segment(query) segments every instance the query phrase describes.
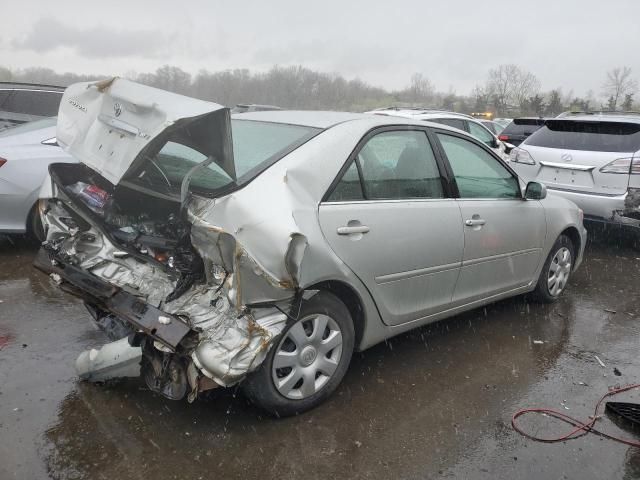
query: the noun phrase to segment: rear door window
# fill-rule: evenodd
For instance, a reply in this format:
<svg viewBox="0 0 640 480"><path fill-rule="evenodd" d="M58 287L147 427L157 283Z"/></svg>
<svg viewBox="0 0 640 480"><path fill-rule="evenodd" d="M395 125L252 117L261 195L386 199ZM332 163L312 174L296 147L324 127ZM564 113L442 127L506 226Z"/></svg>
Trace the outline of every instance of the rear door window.
<svg viewBox="0 0 640 480"><path fill-rule="evenodd" d="M534 146L571 150L612 152L634 152L640 150L640 124L616 122L582 121L551 120L527 139L526 144Z"/></svg>

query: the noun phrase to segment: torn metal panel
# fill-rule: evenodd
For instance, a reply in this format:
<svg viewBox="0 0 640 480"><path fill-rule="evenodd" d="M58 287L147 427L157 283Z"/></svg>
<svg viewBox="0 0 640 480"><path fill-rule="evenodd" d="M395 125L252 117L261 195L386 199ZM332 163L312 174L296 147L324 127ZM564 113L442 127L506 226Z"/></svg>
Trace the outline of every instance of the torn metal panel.
<svg viewBox="0 0 640 480"><path fill-rule="evenodd" d="M115 78L107 81L78 83L66 89L60 104L56 137L60 146L71 155L96 171L113 184L118 184L125 174L149 149L153 149L154 141L188 125L190 132L189 142L196 142L198 151L214 158L230 177L235 179L229 109L221 105L192 98L145 86L120 78Z"/></svg>
<svg viewBox="0 0 640 480"><path fill-rule="evenodd" d="M239 381L262 362L274 339L283 329L287 318L285 314L273 307L259 309L255 312L231 301L238 298L233 288L234 277L252 275L263 279L265 274L260 272L257 264L238 252L229 250L227 260L236 271L220 276L225 267L208 262L211 281L193 285L177 298L167 302L167 298L177 283L166 270L150 261L146 262L115 245L97 228L89 225L78 228L81 218L70 223L72 209L58 200L51 200L44 217L49 239L45 248L57 258L48 270L66 265L64 269L57 268L60 279L78 289L81 296L88 295L101 301L102 307L162 342L154 345L154 350L170 347L168 352L177 351L191 359L202 374L220 385L229 386ZM223 235L220 244L222 253L231 241L234 249L238 248L232 237ZM157 370L158 359L147 362L146 377ZM194 332L189 343L179 346L188 331ZM271 277L266 285L279 283ZM171 334L177 327L180 333L177 337Z"/></svg>
<svg viewBox="0 0 640 480"><path fill-rule="evenodd" d="M199 343L191 356L195 364L207 377L212 379L217 383L224 386L232 385L244 377L246 373L254 370L262 363L273 341L283 330L287 319L286 315L279 312L274 313L256 320L250 315L235 316L232 308L227 308L224 314L217 319L212 325L201 333L199 337Z"/></svg>

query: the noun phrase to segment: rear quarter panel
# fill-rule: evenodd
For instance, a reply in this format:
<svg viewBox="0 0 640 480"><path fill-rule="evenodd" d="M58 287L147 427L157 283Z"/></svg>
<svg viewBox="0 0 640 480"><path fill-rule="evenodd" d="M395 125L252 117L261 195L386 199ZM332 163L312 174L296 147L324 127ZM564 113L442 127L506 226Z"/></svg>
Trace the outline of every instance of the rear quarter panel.
<svg viewBox="0 0 640 480"><path fill-rule="evenodd" d="M558 237L565 231L570 228L575 229L578 233L580 240L580 244L577 252L575 252L576 258L574 265L574 269L578 268L581 263L587 236L578 207L573 202L552 193L548 193L547 197L541 201L545 211L547 226L547 233L545 241L543 260L539 266L536 276L537 278L547 257Z"/></svg>

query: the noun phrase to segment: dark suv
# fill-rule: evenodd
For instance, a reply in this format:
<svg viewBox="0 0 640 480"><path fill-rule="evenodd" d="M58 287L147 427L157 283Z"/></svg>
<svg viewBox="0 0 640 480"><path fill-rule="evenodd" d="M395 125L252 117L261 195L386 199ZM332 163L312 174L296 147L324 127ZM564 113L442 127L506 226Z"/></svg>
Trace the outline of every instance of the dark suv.
<svg viewBox="0 0 640 480"><path fill-rule="evenodd" d="M7 128L14 125L57 115L59 104L65 87L45 85L22 83L0 82L0 130Z"/></svg>
<svg viewBox="0 0 640 480"><path fill-rule="evenodd" d="M498 137L501 141L509 143L515 146L520 145L525 139L544 125L545 119L536 117L522 117L515 119L502 131Z"/></svg>

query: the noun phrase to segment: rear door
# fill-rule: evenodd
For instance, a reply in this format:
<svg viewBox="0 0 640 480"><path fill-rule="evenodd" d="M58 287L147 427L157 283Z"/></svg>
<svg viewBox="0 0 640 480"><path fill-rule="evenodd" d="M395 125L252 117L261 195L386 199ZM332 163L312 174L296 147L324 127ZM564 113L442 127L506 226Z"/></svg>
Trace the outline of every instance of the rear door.
<svg viewBox="0 0 640 480"><path fill-rule="evenodd" d="M521 147L527 151L535 164L528 166L515 166L527 171L527 177L535 179L554 189L606 195L621 195L626 193L629 183L631 159L640 146L640 124L621 122L560 119L547 121L546 125L530 137Z"/></svg>
<svg viewBox="0 0 640 480"><path fill-rule="evenodd" d="M459 207L450 194L448 183L444 180L430 141L425 129L405 129L389 129L376 130L363 139L319 208L320 225L329 244L336 253L367 287L375 301L385 322L394 326L447 309L451 301L461 262L463 250L463 230Z"/></svg>
<svg viewBox="0 0 640 480"><path fill-rule="evenodd" d="M539 201L526 201L522 198L518 178L499 160L485 149L469 139L449 132L438 132L436 136L451 168L459 194L459 202L464 228L464 256L453 300L458 304L467 303L521 287L530 283L533 279L542 254L542 249L546 233L546 225L544 209Z"/></svg>

